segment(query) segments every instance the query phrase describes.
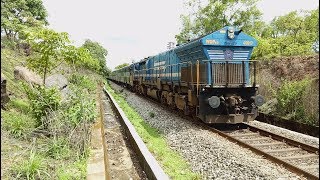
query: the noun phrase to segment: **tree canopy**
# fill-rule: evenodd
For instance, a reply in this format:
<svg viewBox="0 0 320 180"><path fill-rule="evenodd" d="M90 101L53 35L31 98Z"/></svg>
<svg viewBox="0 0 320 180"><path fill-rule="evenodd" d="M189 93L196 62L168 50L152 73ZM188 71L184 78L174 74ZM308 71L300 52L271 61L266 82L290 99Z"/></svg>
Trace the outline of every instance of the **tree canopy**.
<svg viewBox="0 0 320 180"><path fill-rule="evenodd" d="M99 65L98 61L92 58L90 53L87 49L83 48L77 48L70 44L68 33L64 32L60 33L50 29L44 28L38 31L30 31L26 32L26 40L31 46L34 51L38 53L38 56L31 57L27 59L27 65L30 69L34 70L39 73L43 76L43 84L45 84L45 80L47 75L56 67L63 62L76 66L83 66L87 68L95 70L99 70Z"/></svg>
<svg viewBox="0 0 320 180"><path fill-rule="evenodd" d="M129 66L129 63L125 63L121 64L115 67L115 69L120 69L124 67Z"/></svg>
<svg viewBox="0 0 320 180"><path fill-rule="evenodd" d="M232 25L240 27L246 30L251 30L256 22L261 22L261 16L262 14L256 6L258 0L209 0L205 2L198 1L194 0L190 0L185 4L189 11L188 15L181 15L181 18L183 26L181 31L176 37L178 43L182 43L186 41L211 32L219 29L227 25Z"/></svg>
<svg viewBox="0 0 320 180"><path fill-rule="evenodd" d="M44 25L48 25L47 16L47 12L41 0L1 0L1 32L5 32L6 36L11 39L15 39L20 32L27 28L31 28L40 27Z"/></svg>
<svg viewBox="0 0 320 180"><path fill-rule="evenodd" d="M259 10L256 5L259 0L209 0L205 1L188 0L185 7L189 10L188 14L181 15L182 27L181 32L175 36L178 43L183 43L198 37L217 30L227 25L236 26L248 34L254 37L258 40L258 46L254 49L252 57L253 59L257 59L261 58L268 59L278 56L307 55L319 50L319 8L311 11L294 11L282 16L276 17L269 23L263 22L261 18L262 14Z"/></svg>
<svg viewBox="0 0 320 180"><path fill-rule="evenodd" d="M108 70L106 66L106 57L108 53L108 51L102 46L97 42L94 42L89 39L87 39L81 47L87 49L91 54L94 59L98 60L100 68L102 74L106 75L108 74Z"/></svg>
<svg viewBox="0 0 320 180"><path fill-rule="evenodd" d="M307 55L317 50L312 48L315 43L319 42L319 8L309 11L292 11L287 14L282 16L276 17L272 20L270 24L265 24L260 30L260 32L256 31L251 34L258 40L258 46L254 50L252 58L258 59L259 58L270 58L280 56Z"/></svg>

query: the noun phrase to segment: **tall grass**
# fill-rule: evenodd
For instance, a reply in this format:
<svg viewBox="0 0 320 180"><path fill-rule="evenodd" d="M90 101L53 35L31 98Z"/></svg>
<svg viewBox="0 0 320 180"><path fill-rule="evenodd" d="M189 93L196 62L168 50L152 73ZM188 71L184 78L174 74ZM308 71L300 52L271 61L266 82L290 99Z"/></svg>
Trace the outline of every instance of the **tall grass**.
<svg viewBox="0 0 320 180"><path fill-rule="evenodd" d="M29 180L40 179L48 179L51 177L50 176L47 171L46 165L44 161L44 159L41 155L31 151L28 159L24 160L13 166L12 172L14 176L18 179L25 179Z"/></svg>
<svg viewBox="0 0 320 180"><path fill-rule="evenodd" d="M1 115L3 119L3 125L6 130L14 137L16 138L25 137L33 131L35 126L34 119L31 117L22 113L14 111L1 111Z"/></svg>

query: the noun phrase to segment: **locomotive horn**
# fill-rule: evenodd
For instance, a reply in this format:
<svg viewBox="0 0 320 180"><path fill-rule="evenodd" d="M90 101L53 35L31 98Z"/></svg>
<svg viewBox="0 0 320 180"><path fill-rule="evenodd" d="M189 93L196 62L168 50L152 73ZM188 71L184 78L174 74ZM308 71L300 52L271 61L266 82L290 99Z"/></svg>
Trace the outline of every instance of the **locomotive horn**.
<svg viewBox="0 0 320 180"><path fill-rule="evenodd" d="M240 29L240 30L235 32L236 35L239 35L242 31L242 29Z"/></svg>

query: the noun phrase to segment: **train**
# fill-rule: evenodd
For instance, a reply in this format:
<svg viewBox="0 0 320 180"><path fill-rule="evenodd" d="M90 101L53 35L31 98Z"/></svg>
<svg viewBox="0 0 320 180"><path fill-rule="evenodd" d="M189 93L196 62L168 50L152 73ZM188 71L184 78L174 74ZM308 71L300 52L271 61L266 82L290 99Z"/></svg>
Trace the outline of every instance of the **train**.
<svg viewBox="0 0 320 180"><path fill-rule="evenodd" d="M227 26L218 30L182 44L159 54L145 58L120 69L114 70L108 78L110 80L121 84L129 88L136 93L153 98L173 109L177 109L181 111L185 114L199 118L204 122L210 124L235 124L254 120L258 114L258 107L264 103L264 97L258 94L258 84L256 83L257 65L257 61L250 59L254 47L257 46L257 40L233 26Z"/></svg>

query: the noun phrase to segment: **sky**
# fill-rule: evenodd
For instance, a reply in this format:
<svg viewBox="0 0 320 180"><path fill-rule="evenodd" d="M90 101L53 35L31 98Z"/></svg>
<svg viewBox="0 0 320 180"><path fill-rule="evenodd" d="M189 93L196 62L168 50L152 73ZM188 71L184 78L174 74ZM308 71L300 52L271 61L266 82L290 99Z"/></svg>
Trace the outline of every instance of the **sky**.
<svg viewBox="0 0 320 180"><path fill-rule="evenodd" d="M130 63L133 61L138 61L146 57L154 55L167 50L167 46L168 42L176 42L175 35L179 33L182 27L180 15L186 13L184 4L185 0L89 0L43 0L44 5L48 12L49 27L59 32L67 32L76 46L81 46L87 38L100 44L109 51L106 59L108 67L112 69L118 65L124 63ZM263 20L269 22L276 16L280 16L294 10L309 10L316 9L319 5L318 0L261 0L257 5L263 14Z"/></svg>

